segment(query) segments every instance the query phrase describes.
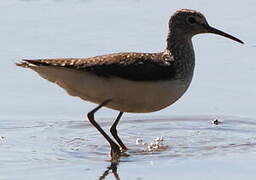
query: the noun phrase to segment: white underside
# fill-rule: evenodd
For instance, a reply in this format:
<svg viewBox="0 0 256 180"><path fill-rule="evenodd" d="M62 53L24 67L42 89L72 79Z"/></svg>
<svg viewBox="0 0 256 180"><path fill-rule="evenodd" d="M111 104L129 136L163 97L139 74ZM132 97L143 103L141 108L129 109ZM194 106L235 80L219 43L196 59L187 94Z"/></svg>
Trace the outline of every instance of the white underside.
<svg viewBox="0 0 256 180"><path fill-rule="evenodd" d="M44 78L48 80L57 84L66 90L69 94L73 96L77 96L87 101L93 102L99 104L105 100L110 99L111 101L105 106L113 109L124 112L133 112L140 113L157 111L162 109L172 104L182 96L188 87L190 82L185 83L180 81L133 81L119 78L115 77L110 77L106 78L101 76L98 76L92 73L79 70L73 70L61 67L41 66L31 66L30 68L37 72Z"/></svg>

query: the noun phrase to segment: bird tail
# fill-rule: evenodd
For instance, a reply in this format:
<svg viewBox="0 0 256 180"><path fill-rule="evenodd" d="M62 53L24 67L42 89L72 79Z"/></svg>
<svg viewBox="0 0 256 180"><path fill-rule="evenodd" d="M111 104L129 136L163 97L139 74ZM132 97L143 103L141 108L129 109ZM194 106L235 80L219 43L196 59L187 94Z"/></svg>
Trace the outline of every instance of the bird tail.
<svg viewBox="0 0 256 180"><path fill-rule="evenodd" d="M33 67L37 66L34 62L33 64L33 60L22 59L22 61L15 63L17 67L18 66L25 68Z"/></svg>

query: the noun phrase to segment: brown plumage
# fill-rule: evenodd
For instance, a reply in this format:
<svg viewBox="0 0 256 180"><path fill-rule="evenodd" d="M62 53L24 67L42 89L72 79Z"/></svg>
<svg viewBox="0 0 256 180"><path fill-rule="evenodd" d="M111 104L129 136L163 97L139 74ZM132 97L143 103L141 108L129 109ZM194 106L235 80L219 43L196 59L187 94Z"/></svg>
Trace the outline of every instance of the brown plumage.
<svg viewBox="0 0 256 180"><path fill-rule="evenodd" d="M91 72L97 75L107 77L113 76L131 80L141 81L164 80L174 78L176 73L174 59L168 51L158 53L118 53L88 58L71 58L49 59L43 59L29 60L23 59L23 61L15 65L23 67L36 66L47 66L60 67L83 71Z"/></svg>

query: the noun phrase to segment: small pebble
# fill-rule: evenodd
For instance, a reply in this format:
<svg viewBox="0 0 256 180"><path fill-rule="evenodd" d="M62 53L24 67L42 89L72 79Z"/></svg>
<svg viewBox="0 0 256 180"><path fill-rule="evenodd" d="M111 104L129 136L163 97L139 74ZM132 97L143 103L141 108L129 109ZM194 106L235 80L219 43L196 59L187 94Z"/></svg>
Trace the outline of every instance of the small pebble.
<svg viewBox="0 0 256 180"><path fill-rule="evenodd" d="M221 123L218 119L214 119L212 122L212 124L217 125Z"/></svg>

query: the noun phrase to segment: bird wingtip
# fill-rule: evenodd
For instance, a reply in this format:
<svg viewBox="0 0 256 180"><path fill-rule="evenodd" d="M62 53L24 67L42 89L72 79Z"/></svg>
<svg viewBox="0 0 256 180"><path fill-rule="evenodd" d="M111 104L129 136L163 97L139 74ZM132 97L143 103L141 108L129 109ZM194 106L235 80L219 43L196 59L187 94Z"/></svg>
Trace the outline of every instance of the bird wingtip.
<svg viewBox="0 0 256 180"><path fill-rule="evenodd" d="M15 62L15 65L20 67L27 68L33 66L34 66L36 65L32 63L33 61L34 60L22 59L21 61L17 62Z"/></svg>

